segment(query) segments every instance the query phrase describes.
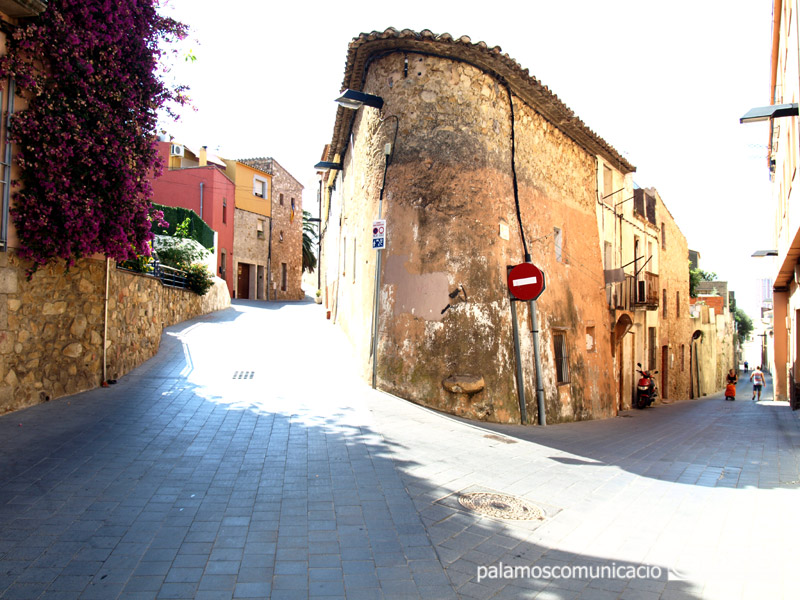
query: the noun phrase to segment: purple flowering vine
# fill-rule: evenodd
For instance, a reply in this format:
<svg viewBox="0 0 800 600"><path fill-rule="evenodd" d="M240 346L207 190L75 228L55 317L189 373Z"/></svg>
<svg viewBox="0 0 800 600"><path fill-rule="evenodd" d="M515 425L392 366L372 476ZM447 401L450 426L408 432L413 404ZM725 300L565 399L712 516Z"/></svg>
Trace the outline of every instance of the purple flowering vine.
<svg viewBox="0 0 800 600"><path fill-rule="evenodd" d="M20 242L20 254L40 266L55 258L66 259L68 266L78 258L100 253L121 261L150 253L151 227L151 188L148 175L161 169L156 147L157 118L162 107L174 116L170 106L186 103L185 87L168 87L156 74L166 44L186 37L185 25L157 14L158 0L49 0L46 11L17 28L8 38L8 53L0 59L0 77L14 77L29 106L13 115L9 137L17 146L16 160L19 166L19 185L11 211Z"/></svg>

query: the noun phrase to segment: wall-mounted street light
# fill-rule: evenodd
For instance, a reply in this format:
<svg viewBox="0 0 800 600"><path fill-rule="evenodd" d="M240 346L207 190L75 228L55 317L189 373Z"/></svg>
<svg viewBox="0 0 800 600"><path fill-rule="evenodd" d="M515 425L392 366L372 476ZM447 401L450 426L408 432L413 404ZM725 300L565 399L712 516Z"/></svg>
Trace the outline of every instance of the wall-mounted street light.
<svg viewBox="0 0 800 600"><path fill-rule="evenodd" d="M741 124L769 120L776 118L791 116L798 116L798 103L774 105L752 108L743 116L739 119Z"/></svg>
<svg viewBox="0 0 800 600"><path fill-rule="evenodd" d="M342 171L342 162L321 161L314 165L314 168L318 170L337 170Z"/></svg>
<svg viewBox="0 0 800 600"><path fill-rule="evenodd" d="M346 109L357 110L362 106L368 106L380 109L383 107L384 100L379 96L353 90L346 89L342 95L335 100L339 105Z"/></svg>

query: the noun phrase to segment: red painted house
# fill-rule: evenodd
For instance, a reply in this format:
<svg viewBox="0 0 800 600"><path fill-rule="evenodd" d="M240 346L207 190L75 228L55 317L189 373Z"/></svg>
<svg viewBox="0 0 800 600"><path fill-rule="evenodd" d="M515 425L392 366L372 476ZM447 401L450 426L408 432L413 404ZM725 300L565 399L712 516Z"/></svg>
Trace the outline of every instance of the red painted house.
<svg viewBox="0 0 800 600"><path fill-rule="evenodd" d="M234 207L235 185L225 174L225 163L213 156L208 156L205 147L196 152L182 145L168 142L159 142L158 146L164 167L162 175L152 181L153 193L153 202L167 206L181 207L193 210L218 234L217 247L217 276L225 280L232 298L234 293L235 275L233 271Z"/></svg>

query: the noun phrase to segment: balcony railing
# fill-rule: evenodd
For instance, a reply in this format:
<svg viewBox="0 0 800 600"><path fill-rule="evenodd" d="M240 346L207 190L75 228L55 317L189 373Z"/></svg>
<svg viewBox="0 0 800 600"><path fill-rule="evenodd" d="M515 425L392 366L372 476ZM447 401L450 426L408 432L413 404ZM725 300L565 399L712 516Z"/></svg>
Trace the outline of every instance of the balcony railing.
<svg viewBox="0 0 800 600"><path fill-rule="evenodd" d="M632 275L625 275L625 281L608 285L607 297L609 302L609 307L613 309L624 310L644 309L649 310L657 310L659 306L659 275L647 272L639 274L638 278Z"/></svg>

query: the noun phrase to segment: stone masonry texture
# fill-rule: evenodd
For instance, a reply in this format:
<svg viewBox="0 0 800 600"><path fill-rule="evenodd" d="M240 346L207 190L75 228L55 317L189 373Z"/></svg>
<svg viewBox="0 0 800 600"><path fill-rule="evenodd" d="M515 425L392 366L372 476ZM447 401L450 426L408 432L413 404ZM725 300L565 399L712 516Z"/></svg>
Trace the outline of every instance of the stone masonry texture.
<svg viewBox="0 0 800 600"><path fill-rule="evenodd" d="M95 387L102 382L105 276L105 260L82 259L67 270L62 263L41 267L28 279L26 275L28 263L19 259L14 251L0 254L0 279L4 282L0 291L0 414ZM231 301L223 281L217 279L214 287L203 297L187 290L167 287L155 278L117 270L112 263L109 281L107 361L107 379L116 379L153 356L157 352L164 327L228 306Z"/></svg>
<svg viewBox="0 0 800 600"><path fill-rule="evenodd" d="M383 145L397 137L387 174L384 208L389 238L384 256L380 305L378 379L380 388L414 401L463 416L505 423L520 422L505 266L525 260L516 212L512 166L512 102L520 212L533 262L547 274L547 291L538 301L547 421L552 422L607 417L615 413L610 337L595 212L596 158L509 90L498 79L469 63L408 52L393 52L374 59L366 75L364 90L385 98L383 122L376 111L358 111L353 128L353 144L344 157L344 234L349 244L340 246L342 270L336 312L343 328L360 351L361 364L369 366L370 315L375 257L365 233L375 218L384 165ZM529 421L536 413L530 321L527 307L519 302L523 373L527 393ZM484 377L486 388L474 394L450 393L441 383L450 376ZM570 371L567 382L556 382L555 334L564 335ZM588 351L584 335L589 324L596 324L596 346ZM464 289L467 300L454 303L445 313L451 291ZM562 252L554 245L554 228L562 230Z"/></svg>
<svg viewBox="0 0 800 600"><path fill-rule="evenodd" d="M303 215L302 198L303 186L276 161L272 158L272 209L273 229L272 260L274 267L271 274L275 300L299 300L305 296L301 288L302 268L302 231ZM287 289L283 291L281 283L281 264L286 264L287 272ZM294 215L292 218L292 205L294 201ZM284 201L281 205L281 195Z"/></svg>

